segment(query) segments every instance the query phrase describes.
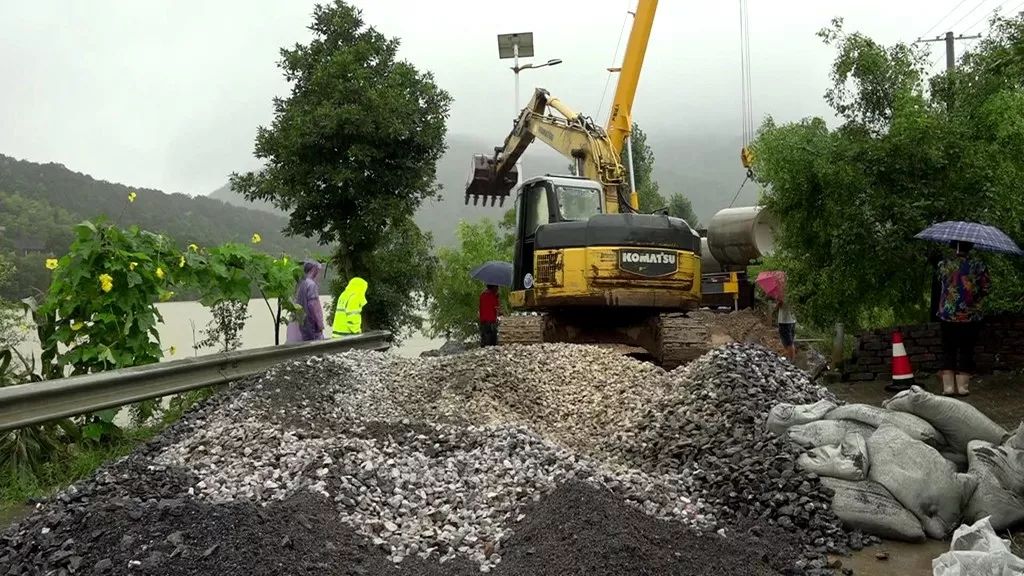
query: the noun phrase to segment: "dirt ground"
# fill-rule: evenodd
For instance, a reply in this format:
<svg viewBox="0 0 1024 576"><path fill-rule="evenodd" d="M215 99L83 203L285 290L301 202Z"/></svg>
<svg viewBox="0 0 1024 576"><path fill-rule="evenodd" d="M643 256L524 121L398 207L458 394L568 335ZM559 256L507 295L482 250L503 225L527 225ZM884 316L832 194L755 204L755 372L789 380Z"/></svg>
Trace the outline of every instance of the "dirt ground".
<svg viewBox="0 0 1024 576"><path fill-rule="evenodd" d="M913 544L886 541L882 545L864 549L848 558L839 558L843 567L853 569L855 574L867 576L930 576L932 572L931 560L949 549L949 541L931 541L921 544ZM971 388L971 395L963 400L970 403L1007 429L1013 429L1024 420L1024 375L1017 373L1002 373L975 378ZM887 382L876 382L840 383L828 385L831 391L844 401L878 405L892 394L883 390ZM917 384L933 392L941 392L940 379L935 375L917 379ZM1012 535L1017 555L1024 555L1024 531L1019 531ZM875 555L884 551L889 557L881 561Z"/></svg>

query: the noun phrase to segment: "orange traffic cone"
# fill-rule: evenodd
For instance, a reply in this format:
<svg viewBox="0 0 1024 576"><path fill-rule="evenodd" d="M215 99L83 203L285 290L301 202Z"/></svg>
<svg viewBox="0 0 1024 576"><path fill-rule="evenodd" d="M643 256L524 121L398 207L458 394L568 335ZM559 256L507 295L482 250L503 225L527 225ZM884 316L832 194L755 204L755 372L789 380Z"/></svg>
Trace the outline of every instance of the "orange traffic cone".
<svg viewBox="0 0 1024 576"><path fill-rule="evenodd" d="M915 383L910 361L907 355L901 332L897 331L893 331L892 340L892 383L886 386L886 390L891 391L900 391L908 389Z"/></svg>

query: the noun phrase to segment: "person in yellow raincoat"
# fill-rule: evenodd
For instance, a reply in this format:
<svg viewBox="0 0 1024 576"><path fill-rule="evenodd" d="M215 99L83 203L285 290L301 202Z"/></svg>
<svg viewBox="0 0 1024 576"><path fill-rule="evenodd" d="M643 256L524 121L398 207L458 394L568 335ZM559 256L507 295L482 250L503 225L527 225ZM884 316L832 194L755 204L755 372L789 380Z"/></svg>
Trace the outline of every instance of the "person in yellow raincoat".
<svg viewBox="0 0 1024 576"><path fill-rule="evenodd" d="M335 317L333 323L333 337L340 337L353 334L360 334L362 330L361 312L366 303L366 293L368 289L368 283L360 277L353 277L348 283L345 289L339 296L336 301Z"/></svg>

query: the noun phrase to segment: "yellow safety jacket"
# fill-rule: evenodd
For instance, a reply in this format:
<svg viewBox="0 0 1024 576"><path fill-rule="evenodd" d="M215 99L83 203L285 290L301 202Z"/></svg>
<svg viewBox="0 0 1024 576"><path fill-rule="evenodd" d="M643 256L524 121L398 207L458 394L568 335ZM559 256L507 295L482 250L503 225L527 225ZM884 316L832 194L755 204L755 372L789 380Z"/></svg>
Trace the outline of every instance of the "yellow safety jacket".
<svg viewBox="0 0 1024 576"><path fill-rule="evenodd" d="M352 334L358 334L362 332L361 312L366 303L365 295L369 285L363 278L355 277L350 280L345 289L336 300L336 306L333 324L333 338Z"/></svg>

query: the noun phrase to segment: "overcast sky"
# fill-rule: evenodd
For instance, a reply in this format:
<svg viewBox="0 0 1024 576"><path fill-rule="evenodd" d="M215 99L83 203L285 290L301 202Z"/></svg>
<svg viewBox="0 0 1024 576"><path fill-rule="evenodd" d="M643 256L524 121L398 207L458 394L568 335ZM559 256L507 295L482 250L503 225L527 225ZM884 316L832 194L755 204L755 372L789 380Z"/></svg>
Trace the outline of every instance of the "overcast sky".
<svg viewBox="0 0 1024 576"><path fill-rule="evenodd" d="M222 185L231 171L255 168L252 150L256 127L271 121L271 97L288 93L276 65L279 47L306 41L313 1L295 0L6 0L0 4L0 153L39 162L55 161L102 179L189 194L205 194ZM455 97L448 131L500 141L509 127L514 108L512 71L497 56L496 33L534 31L537 62L561 57L562 66L523 72L523 103L535 85L545 87L571 105L603 120L615 85L609 86L602 109L598 109L623 21L636 0L517 0L357 0L367 21L387 35L402 38L402 56L428 71ZM986 15L995 7L1014 8L1017 0L749 0L754 108L758 119L769 113L782 121L829 113L823 101L832 53L814 34L834 16L844 16L848 30L860 30L886 43L942 33L948 25L963 33L983 28ZM740 136L739 11L736 0L661 0L635 102L634 117L650 134L723 132ZM934 44L935 61L940 61L941 44Z"/></svg>

